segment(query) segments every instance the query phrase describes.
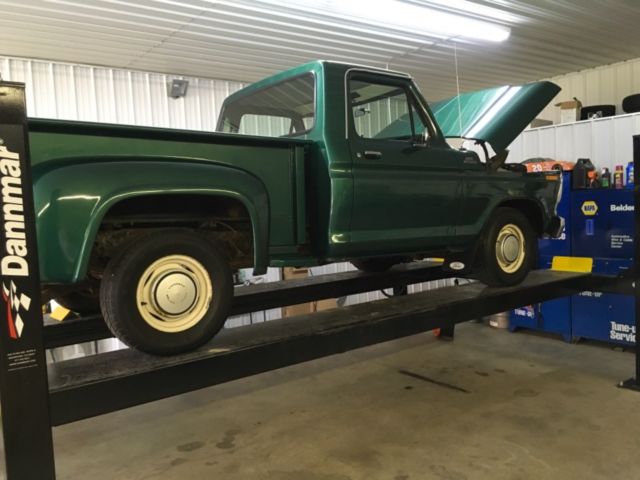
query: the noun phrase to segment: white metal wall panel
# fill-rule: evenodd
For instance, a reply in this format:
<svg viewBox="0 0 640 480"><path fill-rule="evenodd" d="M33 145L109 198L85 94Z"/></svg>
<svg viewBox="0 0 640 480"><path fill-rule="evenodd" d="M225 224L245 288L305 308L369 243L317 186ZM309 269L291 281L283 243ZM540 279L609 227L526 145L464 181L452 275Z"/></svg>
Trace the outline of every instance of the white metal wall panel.
<svg viewBox="0 0 640 480"><path fill-rule="evenodd" d="M509 162L520 162L528 158L537 157L546 157L562 160L574 161L580 158L590 158L599 168L606 167L611 169L620 164L625 165L633 159L632 136L640 134L640 113L604 118L538 128L524 131L514 142L510 147Z"/></svg>
<svg viewBox="0 0 640 480"><path fill-rule="evenodd" d="M255 312L229 317L225 324L225 328L231 328L278 319L282 317L282 308L269 309L271 310ZM278 268L268 268L267 274L256 277L251 276L252 269L245 269L249 280L246 284L257 283L265 283L281 281L282 279L282 271Z"/></svg>
<svg viewBox="0 0 640 480"><path fill-rule="evenodd" d="M378 290L375 291L362 293L348 296L338 300L338 306L354 305L371 301L384 299L386 297ZM317 275L330 274L357 270L348 262L342 262L333 264L310 268L312 275ZM445 279L443 280L431 281L409 286L409 293L415 293L453 285L454 279ZM393 290L389 289L387 293L391 294Z"/></svg>
<svg viewBox="0 0 640 480"><path fill-rule="evenodd" d="M0 72L5 80L24 82L27 86L27 113L32 117L76 120L210 131L215 130L218 114L223 101L229 94L243 87L243 83L127 70L5 57L0 57ZM173 78L183 78L190 81L186 97L175 99L167 97L167 85Z"/></svg>
<svg viewBox="0 0 640 480"><path fill-rule="evenodd" d="M640 58L626 61L554 77L549 79L558 84L562 89L555 99L543 110L539 117L559 123L560 119L560 110L553 105L560 101L569 100L576 96L584 106L607 104L616 105L617 114L623 114L622 101L628 95L640 93Z"/></svg>

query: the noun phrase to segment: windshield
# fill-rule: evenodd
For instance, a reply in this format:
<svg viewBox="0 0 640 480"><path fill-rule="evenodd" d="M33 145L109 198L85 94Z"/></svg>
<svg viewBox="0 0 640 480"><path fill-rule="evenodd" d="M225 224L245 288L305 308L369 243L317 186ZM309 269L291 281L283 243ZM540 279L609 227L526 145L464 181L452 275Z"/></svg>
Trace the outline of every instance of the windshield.
<svg viewBox="0 0 640 480"><path fill-rule="evenodd" d="M309 73L279 83L262 89L231 102L225 104L217 130L226 133L232 133L272 137L298 136L307 133L313 126L315 122L315 87L314 76Z"/></svg>

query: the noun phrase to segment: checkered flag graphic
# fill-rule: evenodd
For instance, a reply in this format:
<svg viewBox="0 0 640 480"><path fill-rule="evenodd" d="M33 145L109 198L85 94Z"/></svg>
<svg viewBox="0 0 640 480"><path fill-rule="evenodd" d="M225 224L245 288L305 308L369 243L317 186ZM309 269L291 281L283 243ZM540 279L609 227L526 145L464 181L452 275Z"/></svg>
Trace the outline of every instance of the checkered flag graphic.
<svg viewBox="0 0 640 480"><path fill-rule="evenodd" d="M6 286L3 281L2 288L3 297L7 305L7 319L9 323L9 333L12 338L18 338L20 337L24 327L24 323L20 315L20 310L28 311L32 300L26 295L18 292L15 284L12 280L9 287Z"/></svg>

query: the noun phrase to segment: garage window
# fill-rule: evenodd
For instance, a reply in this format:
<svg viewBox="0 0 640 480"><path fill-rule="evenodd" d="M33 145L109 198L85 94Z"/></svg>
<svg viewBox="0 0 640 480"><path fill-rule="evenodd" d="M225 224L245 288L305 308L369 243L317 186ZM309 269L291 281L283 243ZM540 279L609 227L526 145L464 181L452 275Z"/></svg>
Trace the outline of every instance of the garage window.
<svg viewBox="0 0 640 480"><path fill-rule="evenodd" d="M315 83L313 74L305 74L262 89L256 92L227 103L223 109L218 130L223 132L272 137L290 137L304 135L312 129L315 122Z"/></svg>

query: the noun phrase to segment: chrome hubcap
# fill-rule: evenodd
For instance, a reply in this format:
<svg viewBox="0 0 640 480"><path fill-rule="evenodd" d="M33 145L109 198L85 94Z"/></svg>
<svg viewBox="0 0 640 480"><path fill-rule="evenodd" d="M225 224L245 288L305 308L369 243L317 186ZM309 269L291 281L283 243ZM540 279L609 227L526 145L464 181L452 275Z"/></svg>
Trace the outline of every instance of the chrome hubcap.
<svg viewBox="0 0 640 480"><path fill-rule="evenodd" d="M502 254L506 261L512 262L516 259L520 249L520 243L517 237L510 235L503 240L502 247Z"/></svg>
<svg viewBox="0 0 640 480"><path fill-rule="evenodd" d="M161 258L152 263L141 276L136 289L136 301L139 312L145 322L155 329L163 332L172 333L182 332L198 324L205 316L213 297L212 283L207 271L203 265L193 258L183 255L170 255Z"/></svg>
<svg viewBox="0 0 640 480"><path fill-rule="evenodd" d="M181 273L172 273L159 280L155 286L153 298L157 307L166 314L171 315L178 315L187 311L193 304L197 297L197 290L194 280L189 275Z"/></svg>
<svg viewBox="0 0 640 480"><path fill-rule="evenodd" d="M496 258L501 269L507 273L513 273L519 269L524 262L526 254L524 234L520 228L513 224L507 224L502 227L498 234L496 242Z"/></svg>

